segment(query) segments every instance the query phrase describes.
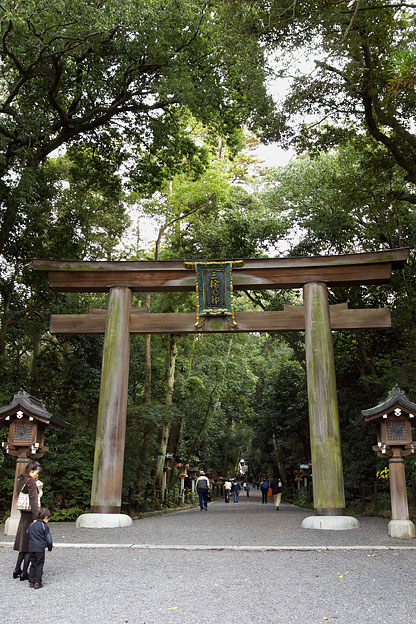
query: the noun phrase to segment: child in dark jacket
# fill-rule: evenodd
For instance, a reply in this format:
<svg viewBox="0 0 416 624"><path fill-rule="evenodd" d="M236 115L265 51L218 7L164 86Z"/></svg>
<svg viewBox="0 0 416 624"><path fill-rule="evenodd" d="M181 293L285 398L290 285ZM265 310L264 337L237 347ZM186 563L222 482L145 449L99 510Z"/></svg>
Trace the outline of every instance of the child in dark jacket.
<svg viewBox="0 0 416 624"><path fill-rule="evenodd" d="M52 538L48 524L49 518L51 514L48 508L41 507L38 514L38 519L31 523L27 530L29 537L29 550L31 566L29 572L29 585L35 589L42 588L42 579L45 556L45 548L52 552Z"/></svg>

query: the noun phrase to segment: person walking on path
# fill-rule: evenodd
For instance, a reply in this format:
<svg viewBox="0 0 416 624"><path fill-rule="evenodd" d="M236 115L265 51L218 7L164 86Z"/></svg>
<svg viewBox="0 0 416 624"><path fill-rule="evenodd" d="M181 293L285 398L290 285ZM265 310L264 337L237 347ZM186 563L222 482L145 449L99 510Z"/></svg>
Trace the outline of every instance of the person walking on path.
<svg viewBox="0 0 416 624"><path fill-rule="evenodd" d="M207 499L209 491L210 483L208 479L205 475L205 471L200 471L200 475L196 482L196 490L198 494L199 499L200 511L207 511Z"/></svg>
<svg viewBox="0 0 416 624"><path fill-rule="evenodd" d="M270 486L272 490L272 493L276 510L277 512L279 509L281 500L283 485L283 483L278 474L274 474L272 480L271 478Z"/></svg>
<svg viewBox="0 0 416 624"><path fill-rule="evenodd" d="M29 537L27 530L31 523L37 519L39 510L39 493L36 483L38 476L42 469L39 463L35 461L31 461L27 465L23 473L18 477L16 491L18 495L23 494L29 502L27 510L20 510L20 519L13 548L19 553L15 568L13 572L13 578L15 579L19 577L21 581L29 580L28 569L30 561L29 550Z"/></svg>
<svg viewBox="0 0 416 624"><path fill-rule="evenodd" d="M246 494L248 498L249 496L250 488L248 483L247 482L243 485L245 492L246 490Z"/></svg>
<svg viewBox="0 0 416 624"><path fill-rule="evenodd" d="M232 485L232 490L234 499L234 503L238 503L239 501L239 493L241 489L241 487L237 480L234 480L234 481Z"/></svg>
<svg viewBox="0 0 416 624"><path fill-rule="evenodd" d="M230 501L230 494L232 486L231 480L227 479L224 484L224 491L225 499L225 503L229 503Z"/></svg>
<svg viewBox="0 0 416 624"><path fill-rule="evenodd" d="M267 500L269 487L269 483L267 479L265 479L261 482L260 487L262 495L262 504L267 504Z"/></svg>
<svg viewBox="0 0 416 624"><path fill-rule="evenodd" d="M51 534L48 525L49 518L51 514L49 509L43 507L39 510L38 519L31 523L27 531L29 535L29 546L30 560L31 564L29 574L29 585L35 589L43 588L42 580L45 557L45 547L51 553L53 545Z"/></svg>

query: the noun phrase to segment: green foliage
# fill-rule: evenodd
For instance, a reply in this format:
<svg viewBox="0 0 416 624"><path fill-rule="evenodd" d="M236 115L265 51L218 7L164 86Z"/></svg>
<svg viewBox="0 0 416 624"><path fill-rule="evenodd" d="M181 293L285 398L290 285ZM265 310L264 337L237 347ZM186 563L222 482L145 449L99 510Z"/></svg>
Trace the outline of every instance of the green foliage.
<svg viewBox="0 0 416 624"><path fill-rule="evenodd" d="M0 252L9 239L18 238L34 201L43 215L43 197L48 192L39 185L39 173L46 158L62 147L92 152L96 159L90 159L89 179L104 174L107 167L116 164L130 171L133 185L149 192L160 189L163 182L179 171L201 173L207 162L207 151L195 141L188 123L189 119L196 119L209 129L209 134L229 138L235 145L237 132L245 122L254 129L266 128L274 108L265 86L265 52L260 32L246 27L246 20L251 12L250 3L242 2L238 19L227 10L227 4L221 0L205 3L189 0L111 0L105 3L88 3L77 0L32 0L28 2L5 0L0 9L0 35L2 59L2 96L0 104Z"/></svg>
<svg viewBox="0 0 416 624"><path fill-rule="evenodd" d="M313 508L313 501L310 494L309 490L305 489L295 490L293 501L293 504L300 507L309 508L309 509Z"/></svg>
<svg viewBox="0 0 416 624"><path fill-rule="evenodd" d="M406 48L397 50L395 55L391 58L389 68L391 75L389 83L389 90L392 95L409 88L416 83L416 48L410 49Z"/></svg>
<svg viewBox="0 0 416 624"><path fill-rule="evenodd" d="M281 340L269 340L264 343L263 354L267 365L261 364L260 380L257 386L257 418L254 425L254 434L247 458L252 474L260 475L275 472L277 468L280 473L287 475L301 463L308 462L310 458L306 382L305 371L293 357L293 352Z"/></svg>
<svg viewBox="0 0 416 624"><path fill-rule="evenodd" d="M72 507L68 509L57 509L53 512L52 519L55 522L63 521L65 522L76 521L77 518L86 511L85 508L76 507Z"/></svg>
<svg viewBox="0 0 416 624"><path fill-rule="evenodd" d="M293 11L279 27L291 37L274 39L278 64L277 75L282 78L293 77L287 93L278 106L283 138L301 151L321 151L342 145L354 136L358 138L365 132L375 140L386 157L394 161L408 181L407 189L396 194L399 199L407 197L415 204L416 169L414 151L414 113L416 109L416 92L414 88L414 55L416 30L415 14L406 5L399 3L380 3L375 0L367 0L359 3L341 2L304 3L293 7ZM309 61L305 64L298 62L299 55Z"/></svg>
<svg viewBox="0 0 416 624"><path fill-rule="evenodd" d="M406 182L403 176L372 140L361 140L353 142L336 151L313 158L306 156L295 160L285 168L272 171L268 176L262 198L269 210L285 216L286 237L292 241L290 255L304 255L342 253L352 253L358 250L367 251L385 247L394 248L413 244L416 232L416 212L407 202L395 200L395 195L405 189Z"/></svg>

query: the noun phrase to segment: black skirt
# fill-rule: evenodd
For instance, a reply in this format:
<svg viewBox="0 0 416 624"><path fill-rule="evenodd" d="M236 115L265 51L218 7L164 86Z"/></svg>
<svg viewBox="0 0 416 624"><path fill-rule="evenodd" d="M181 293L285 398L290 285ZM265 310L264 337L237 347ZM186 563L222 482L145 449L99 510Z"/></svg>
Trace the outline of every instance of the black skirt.
<svg viewBox="0 0 416 624"><path fill-rule="evenodd" d="M27 532L27 528L29 527L33 520L31 511L21 511L21 516L18 527L14 544L14 550L21 552L29 552L29 536Z"/></svg>

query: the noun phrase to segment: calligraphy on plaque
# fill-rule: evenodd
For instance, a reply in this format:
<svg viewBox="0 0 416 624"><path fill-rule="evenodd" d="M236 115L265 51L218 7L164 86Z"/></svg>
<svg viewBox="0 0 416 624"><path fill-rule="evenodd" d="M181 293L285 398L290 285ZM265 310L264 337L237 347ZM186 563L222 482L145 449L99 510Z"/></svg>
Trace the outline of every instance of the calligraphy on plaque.
<svg viewBox="0 0 416 624"><path fill-rule="evenodd" d="M243 266L243 260L236 261L212 262L184 262L185 268L194 268L196 279L196 290L198 299L197 316L195 327L203 327L205 321L205 317L214 316L224 316L229 317L229 322L231 326L237 326L234 316L233 299L232 270L232 266Z"/></svg>

